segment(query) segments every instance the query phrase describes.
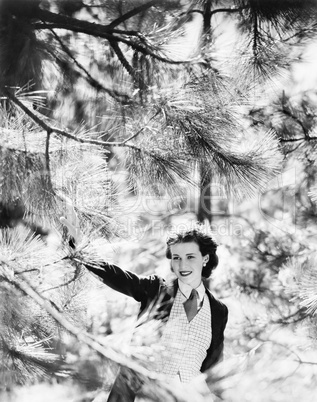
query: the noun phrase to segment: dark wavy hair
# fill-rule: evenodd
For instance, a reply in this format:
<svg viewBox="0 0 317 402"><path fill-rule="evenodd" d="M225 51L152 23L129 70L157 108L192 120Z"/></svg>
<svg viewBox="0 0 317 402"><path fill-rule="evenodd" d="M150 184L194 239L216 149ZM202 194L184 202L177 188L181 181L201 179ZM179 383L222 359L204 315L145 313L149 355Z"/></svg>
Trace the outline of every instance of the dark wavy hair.
<svg viewBox="0 0 317 402"><path fill-rule="evenodd" d="M196 224L194 228L186 228L177 231L170 234L167 240L166 257L171 260L171 253L170 246L175 244L182 243L186 243L195 242L199 247L199 249L203 257L204 256L209 255L209 260L203 268L202 273L203 278L209 278L213 270L217 267L218 263L218 257L216 253L217 247L217 243L213 239L210 233L209 234L206 230L204 226Z"/></svg>

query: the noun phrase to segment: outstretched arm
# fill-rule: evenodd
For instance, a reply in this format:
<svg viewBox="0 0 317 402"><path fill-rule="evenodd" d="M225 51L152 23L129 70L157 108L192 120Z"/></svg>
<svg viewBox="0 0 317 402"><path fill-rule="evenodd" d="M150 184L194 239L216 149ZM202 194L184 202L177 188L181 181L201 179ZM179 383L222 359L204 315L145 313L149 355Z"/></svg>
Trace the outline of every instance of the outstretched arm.
<svg viewBox="0 0 317 402"><path fill-rule="evenodd" d="M84 261L80 261L88 270L96 275L107 285L113 289L133 298L139 302L143 302L149 299L153 299L157 295L160 285L162 279L155 275L146 277L140 276L132 272L124 270L115 265L104 262L104 263L96 265L91 264Z"/></svg>

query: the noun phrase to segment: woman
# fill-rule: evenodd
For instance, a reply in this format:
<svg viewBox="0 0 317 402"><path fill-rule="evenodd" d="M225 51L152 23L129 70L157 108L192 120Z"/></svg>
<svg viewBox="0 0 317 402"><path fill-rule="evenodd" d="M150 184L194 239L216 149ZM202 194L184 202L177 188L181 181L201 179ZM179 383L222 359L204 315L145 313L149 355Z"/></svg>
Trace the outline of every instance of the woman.
<svg viewBox="0 0 317 402"><path fill-rule="evenodd" d="M204 282L211 274L218 264L218 258L216 253L217 245L209 234L205 232L202 226L196 224L194 228L177 231L167 239L166 257L171 260L171 268L176 277L173 283L169 285L162 277L155 275L144 277L122 269L116 266L105 263L97 267L83 261L87 269L101 278L104 283L113 289L132 297L140 303L139 318L151 309L153 318L164 322L160 344L164 351L157 370L172 379L176 379L187 384L200 373L205 371L221 359L223 351L224 332L228 316L228 310L226 306L215 298L207 288ZM122 371L118 376L111 391L108 401L125 402L134 400L135 392L128 384ZM75 232L65 220L71 234Z"/></svg>

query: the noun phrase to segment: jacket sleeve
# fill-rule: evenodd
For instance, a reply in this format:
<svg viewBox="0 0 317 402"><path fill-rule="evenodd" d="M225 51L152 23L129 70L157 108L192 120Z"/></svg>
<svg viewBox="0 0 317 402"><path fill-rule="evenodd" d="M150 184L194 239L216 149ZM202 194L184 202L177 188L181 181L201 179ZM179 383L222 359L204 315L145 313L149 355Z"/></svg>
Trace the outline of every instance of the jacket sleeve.
<svg viewBox="0 0 317 402"><path fill-rule="evenodd" d="M160 286L163 281L164 280L156 275L146 276L140 276L132 272L124 270L115 265L106 263L105 262L96 266L85 262L83 262L84 266L91 272L99 277L103 282L105 284L111 288L128 296L132 297L139 302L144 302L150 299L154 299L158 293Z"/></svg>

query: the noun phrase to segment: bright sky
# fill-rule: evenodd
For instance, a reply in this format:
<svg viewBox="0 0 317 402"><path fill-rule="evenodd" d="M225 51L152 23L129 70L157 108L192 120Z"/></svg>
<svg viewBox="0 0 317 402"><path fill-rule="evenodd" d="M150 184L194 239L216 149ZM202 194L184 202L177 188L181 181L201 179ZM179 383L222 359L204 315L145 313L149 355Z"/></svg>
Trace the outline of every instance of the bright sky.
<svg viewBox="0 0 317 402"><path fill-rule="evenodd" d="M298 92L308 90L314 88L317 90L317 42L308 46L303 56L303 61L297 63L293 66L292 71L294 75L295 81L299 83L291 89L294 94Z"/></svg>

